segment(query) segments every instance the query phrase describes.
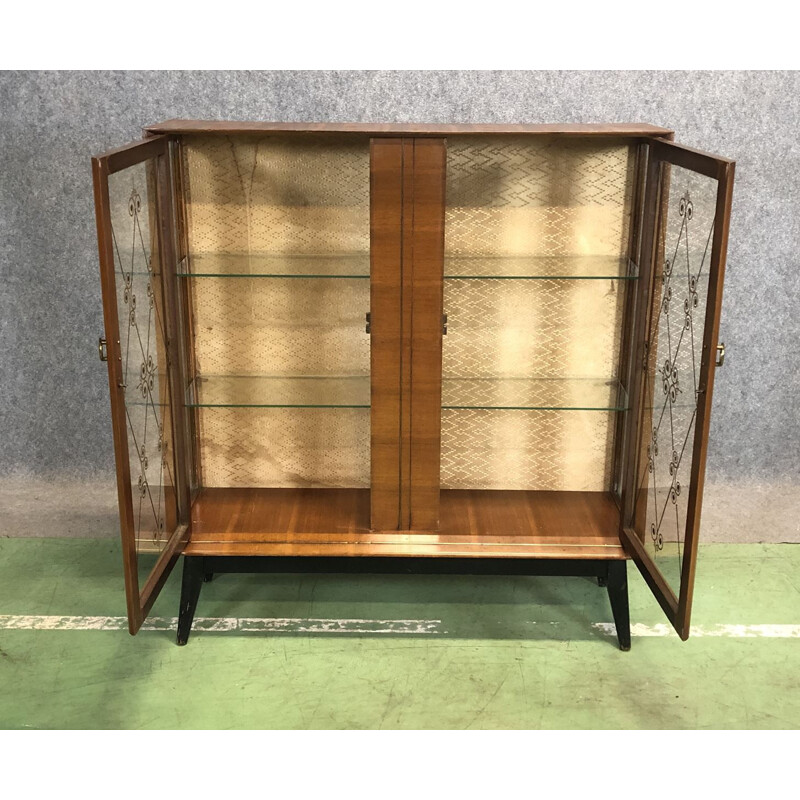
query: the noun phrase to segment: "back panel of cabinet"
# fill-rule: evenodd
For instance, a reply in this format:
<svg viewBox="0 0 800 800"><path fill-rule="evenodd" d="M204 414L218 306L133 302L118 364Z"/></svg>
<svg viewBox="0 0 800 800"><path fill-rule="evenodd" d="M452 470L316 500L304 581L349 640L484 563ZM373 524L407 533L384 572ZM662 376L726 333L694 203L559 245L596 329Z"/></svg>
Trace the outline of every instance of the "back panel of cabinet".
<svg viewBox="0 0 800 800"><path fill-rule="evenodd" d="M636 171L636 147L627 140L535 137L453 137L448 138L445 230L444 305L449 327L443 343L441 482L442 489L485 489L606 491L612 488L617 416L627 403L621 360L627 291L636 272L629 260Z"/></svg>
<svg viewBox="0 0 800 800"><path fill-rule="evenodd" d="M363 317L369 308L370 172L368 141L340 137L310 138L277 136L187 136L181 144L188 260L182 269L189 277L194 380L189 389L190 404L196 407L196 443L200 485L208 487L277 487L288 488L369 487L370 468L370 348Z"/></svg>

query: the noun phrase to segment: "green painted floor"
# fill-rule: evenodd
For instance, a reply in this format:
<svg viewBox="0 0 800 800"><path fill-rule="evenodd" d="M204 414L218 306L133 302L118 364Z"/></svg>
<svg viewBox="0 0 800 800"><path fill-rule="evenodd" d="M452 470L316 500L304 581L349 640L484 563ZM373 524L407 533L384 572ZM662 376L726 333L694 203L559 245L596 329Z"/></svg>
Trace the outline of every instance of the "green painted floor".
<svg viewBox="0 0 800 800"><path fill-rule="evenodd" d="M204 586L197 613L202 617L403 620L437 620L435 633L410 635L284 634L195 632L185 648L176 647L173 631L143 631L133 639L124 631L0 630L0 728L800 728L800 638L697 636L684 643L675 637L635 636L631 653L619 652L615 640L590 623L611 621L607 595L592 580L576 578L269 576L226 575ZM0 615L125 615L118 545L106 540L0 539ZM800 545L708 545L701 548L693 623L708 630L720 625L800 624ZM632 622L654 627L665 620L635 568L629 566ZM159 617L176 616L180 580L176 569L152 612Z"/></svg>

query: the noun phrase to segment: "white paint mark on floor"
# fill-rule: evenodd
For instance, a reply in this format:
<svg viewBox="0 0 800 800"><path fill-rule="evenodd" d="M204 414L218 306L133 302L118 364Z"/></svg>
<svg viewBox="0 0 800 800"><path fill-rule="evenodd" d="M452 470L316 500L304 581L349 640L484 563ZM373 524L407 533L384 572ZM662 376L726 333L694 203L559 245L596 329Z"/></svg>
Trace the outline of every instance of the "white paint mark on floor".
<svg viewBox="0 0 800 800"><path fill-rule="evenodd" d="M191 630L220 632L227 631L281 633L321 633L415 635L421 634L442 633L441 620L382 620L348 619L278 618L213 618L195 617ZM35 630L128 630L128 621L126 617L116 616L74 616L0 615L0 629ZM146 620L142 626L142 630L156 631L177 629L177 618L153 617Z"/></svg>
<svg viewBox="0 0 800 800"><path fill-rule="evenodd" d="M440 620L384 620L348 619L200 617L193 621L192 631L224 632L233 631L249 633L364 634L414 635L447 633ZM32 615L0 615L0 630L97 630L102 631L127 630L128 622L125 616L54 616ZM692 626L691 637L759 638L800 638L800 625L788 624L720 624L708 626ZM666 623L652 625L638 624L631 625L632 637L655 637L676 636L672 627ZM153 617L143 622L142 631L171 631L177 628L177 618ZM609 637L617 636L614 623L592 623L591 627ZM558 627L560 623L544 623L549 627Z"/></svg>
<svg viewBox="0 0 800 800"><path fill-rule="evenodd" d="M755 624L751 625L729 624L691 626L690 637L766 638L800 638L800 625L786 624ZM666 623L652 625L636 624L631 624L631 633L633 637L653 637L678 636L672 626ZM613 623L593 623L592 627L611 637L616 635L616 629Z"/></svg>

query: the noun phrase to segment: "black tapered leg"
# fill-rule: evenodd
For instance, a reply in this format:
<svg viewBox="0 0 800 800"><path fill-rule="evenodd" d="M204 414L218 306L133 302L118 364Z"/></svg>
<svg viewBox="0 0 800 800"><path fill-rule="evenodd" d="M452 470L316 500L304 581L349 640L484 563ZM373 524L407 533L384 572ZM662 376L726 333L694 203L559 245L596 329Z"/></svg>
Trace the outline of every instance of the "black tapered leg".
<svg viewBox="0 0 800 800"><path fill-rule="evenodd" d="M205 573L204 566L204 558L196 556L184 556L184 562L178 623L177 640L177 645L185 645L188 640Z"/></svg>
<svg viewBox="0 0 800 800"><path fill-rule="evenodd" d="M208 583L212 581L215 574L211 571L206 571L204 572L203 581L204 583Z"/></svg>
<svg viewBox="0 0 800 800"><path fill-rule="evenodd" d="M629 651L631 647L631 638L627 579L627 562L623 560L615 560L609 562L607 589L610 601L618 638L619 646L622 651Z"/></svg>

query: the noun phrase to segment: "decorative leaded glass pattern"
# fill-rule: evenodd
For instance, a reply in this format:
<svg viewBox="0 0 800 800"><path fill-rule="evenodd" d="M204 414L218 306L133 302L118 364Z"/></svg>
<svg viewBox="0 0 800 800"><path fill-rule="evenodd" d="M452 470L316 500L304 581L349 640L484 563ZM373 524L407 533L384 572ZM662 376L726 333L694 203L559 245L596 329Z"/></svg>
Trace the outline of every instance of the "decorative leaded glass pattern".
<svg viewBox="0 0 800 800"><path fill-rule="evenodd" d="M169 391L167 379L160 255L151 221L151 203L152 189L146 164L140 164L109 176L109 192L121 353L133 504L134 528L137 552L157 552L163 549L176 526L176 499L173 471L173 447Z"/></svg>
<svg viewBox="0 0 800 800"><path fill-rule="evenodd" d="M662 254L654 280L654 296L648 340L647 371L644 430L649 431L645 460L640 477L640 502L646 502L645 543L662 572L674 587L679 586L692 463L704 331L707 309L708 284L717 190L717 181L672 165L668 170L669 199L658 245Z"/></svg>

